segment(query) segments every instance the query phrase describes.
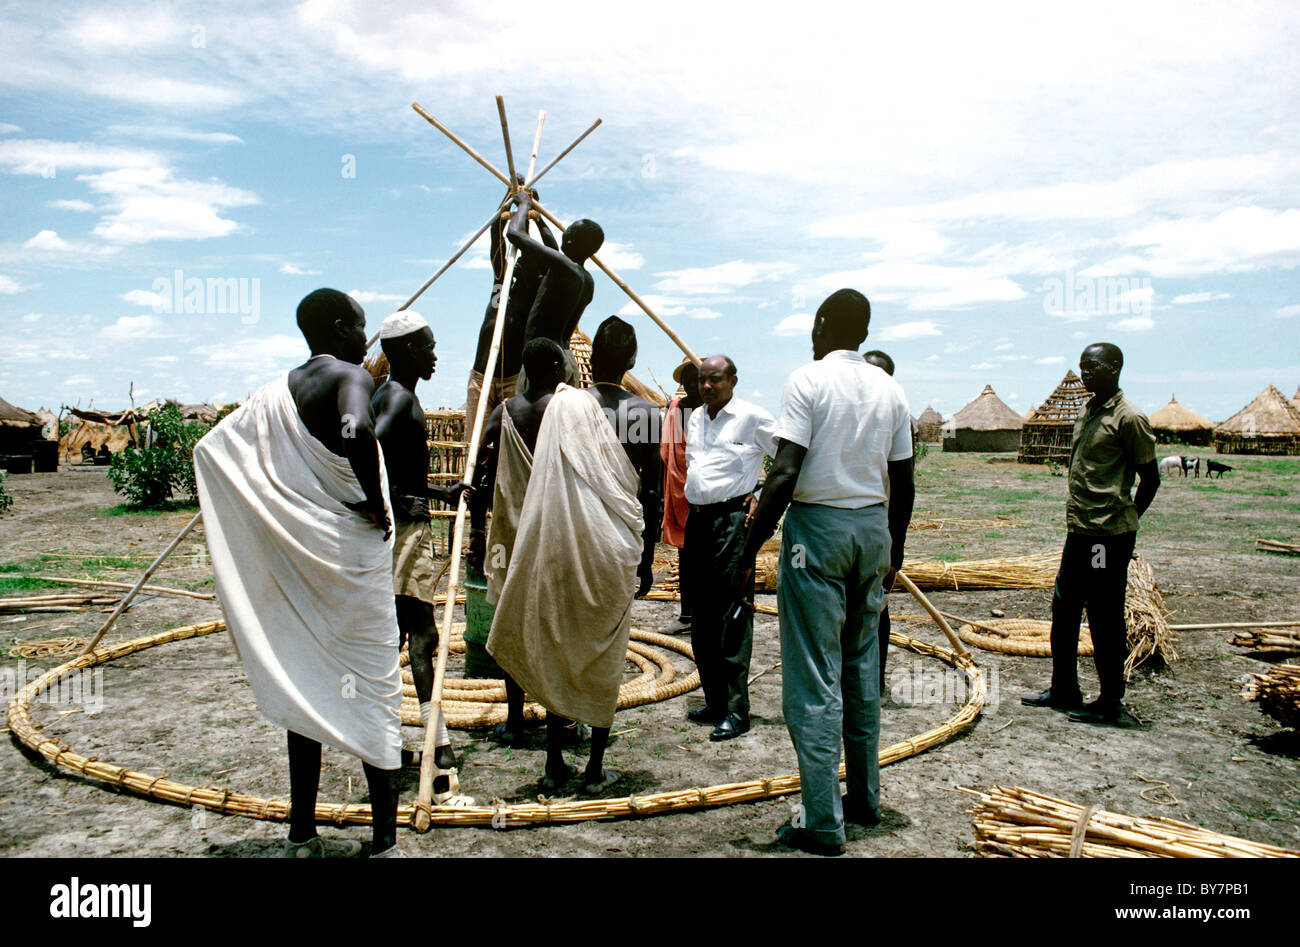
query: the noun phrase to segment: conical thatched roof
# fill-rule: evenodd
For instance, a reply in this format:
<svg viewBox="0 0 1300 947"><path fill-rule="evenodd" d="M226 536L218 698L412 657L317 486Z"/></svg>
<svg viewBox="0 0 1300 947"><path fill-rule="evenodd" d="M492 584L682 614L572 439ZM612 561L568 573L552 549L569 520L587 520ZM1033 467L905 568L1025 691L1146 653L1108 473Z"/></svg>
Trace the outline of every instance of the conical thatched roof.
<svg viewBox="0 0 1300 947"><path fill-rule="evenodd" d="M1292 405L1298 409L1300 409L1300 387L1298 387L1296 392L1292 399L1291 398Z"/></svg>
<svg viewBox="0 0 1300 947"><path fill-rule="evenodd" d="M33 413L17 407L0 398L0 425L24 428L43 425L41 419Z"/></svg>
<svg viewBox="0 0 1300 947"><path fill-rule="evenodd" d="M1214 426L1213 422L1188 409L1176 401L1172 395L1169 404L1152 414L1149 419L1152 428L1174 432L1213 430Z"/></svg>
<svg viewBox="0 0 1300 947"><path fill-rule="evenodd" d="M1033 410L1031 414L1026 416L1025 421L1037 424L1059 424L1072 426L1084 410L1091 395L1087 392L1078 376L1070 370L1045 402Z"/></svg>
<svg viewBox="0 0 1300 947"><path fill-rule="evenodd" d="M1248 405L1228 419L1216 426L1216 432L1226 434L1261 435L1300 435L1300 411L1274 385L1269 385Z"/></svg>
<svg viewBox="0 0 1300 947"><path fill-rule="evenodd" d="M986 385L980 395L955 414L945 426L955 431L963 429L981 431L1019 430L1024 426L1024 418L1004 403L996 394L990 385Z"/></svg>
<svg viewBox="0 0 1300 947"><path fill-rule="evenodd" d="M934 424L943 424L943 417L931 406L927 407L916 420L919 425Z"/></svg>

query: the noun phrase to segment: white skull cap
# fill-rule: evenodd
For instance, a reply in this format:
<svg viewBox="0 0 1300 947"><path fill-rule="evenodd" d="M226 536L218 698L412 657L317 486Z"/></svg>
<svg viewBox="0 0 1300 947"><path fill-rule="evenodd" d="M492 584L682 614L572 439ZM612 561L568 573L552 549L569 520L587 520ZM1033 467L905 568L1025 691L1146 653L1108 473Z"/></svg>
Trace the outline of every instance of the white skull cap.
<svg viewBox="0 0 1300 947"><path fill-rule="evenodd" d="M402 310L394 313L386 318L381 325L380 338L385 339L403 336L419 331L429 326L426 320L417 313L411 310Z"/></svg>

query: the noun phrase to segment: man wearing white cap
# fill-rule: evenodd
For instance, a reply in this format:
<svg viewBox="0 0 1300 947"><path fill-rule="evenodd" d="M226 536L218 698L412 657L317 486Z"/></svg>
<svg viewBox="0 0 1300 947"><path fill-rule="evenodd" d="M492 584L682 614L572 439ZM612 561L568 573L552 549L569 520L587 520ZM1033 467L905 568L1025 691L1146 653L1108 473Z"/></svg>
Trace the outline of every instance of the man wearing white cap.
<svg viewBox="0 0 1300 947"><path fill-rule="evenodd" d="M429 484L428 478L428 452L425 416L415 390L420 379L430 379L436 366L435 341L429 325L419 314L406 309L390 315L381 325L380 341L391 370L388 380L373 395L371 405L375 418L375 432L382 448L388 477L395 532L394 557L394 587L400 640L409 643L410 667L420 705L421 720L427 725L434 675L433 663L438 641L433 597L439 576L433 560L429 502L431 498L455 505L464 487L460 482L448 488ZM445 724L440 720L436 760L440 773L434 784L435 800L441 803L457 792L453 782L456 760Z"/></svg>

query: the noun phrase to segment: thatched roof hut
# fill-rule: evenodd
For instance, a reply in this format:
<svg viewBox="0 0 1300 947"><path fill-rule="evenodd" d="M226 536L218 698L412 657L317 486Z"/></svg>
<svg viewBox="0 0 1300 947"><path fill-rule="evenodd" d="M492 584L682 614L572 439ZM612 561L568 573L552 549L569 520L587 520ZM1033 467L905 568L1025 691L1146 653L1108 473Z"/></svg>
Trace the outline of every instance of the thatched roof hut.
<svg viewBox="0 0 1300 947"><path fill-rule="evenodd" d="M1153 413L1149 418L1152 428L1159 443L1175 443L1193 446L1208 446L1211 442L1214 430L1214 423L1177 402L1175 397L1171 395L1171 401L1164 407Z"/></svg>
<svg viewBox="0 0 1300 947"><path fill-rule="evenodd" d="M932 406L928 406L917 419L917 440L931 442L938 442L942 440L942 432L943 418Z"/></svg>
<svg viewBox="0 0 1300 947"><path fill-rule="evenodd" d="M1020 432L1025 420L1001 400L988 384L978 396L943 424L943 451L1016 451L1019 445Z"/></svg>
<svg viewBox="0 0 1300 947"><path fill-rule="evenodd" d="M1214 433L1215 450L1220 453L1300 454L1300 410L1274 386L1270 385L1248 405L1228 419L1216 426Z"/></svg>
<svg viewBox="0 0 1300 947"><path fill-rule="evenodd" d="M1074 424L1084 411L1090 396L1077 375L1070 369L1045 402L1031 412L1025 419L1018 446L1018 463L1054 463L1065 465L1069 460Z"/></svg>

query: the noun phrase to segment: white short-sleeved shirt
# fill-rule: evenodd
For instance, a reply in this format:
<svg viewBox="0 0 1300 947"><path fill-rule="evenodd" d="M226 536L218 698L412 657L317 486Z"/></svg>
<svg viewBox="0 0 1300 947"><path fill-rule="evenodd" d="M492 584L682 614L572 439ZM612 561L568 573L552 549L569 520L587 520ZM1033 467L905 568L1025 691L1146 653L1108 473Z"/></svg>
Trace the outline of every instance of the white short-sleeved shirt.
<svg viewBox="0 0 1300 947"><path fill-rule="evenodd" d="M775 418L763 408L733 396L718 412L716 418L710 418L707 407L702 406L691 411L686 432L687 477L684 492L687 502L696 505L712 504L746 495L754 489L762 473L762 456L775 454Z"/></svg>
<svg viewBox="0 0 1300 947"><path fill-rule="evenodd" d="M792 373L785 386L775 436L808 449L793 496L794 501L851 509L888 501L888 462L912 457L911 419L907 402L900 386L886 372L867 362L856 352L837 349L820 360L804 365Z"/></svg>

